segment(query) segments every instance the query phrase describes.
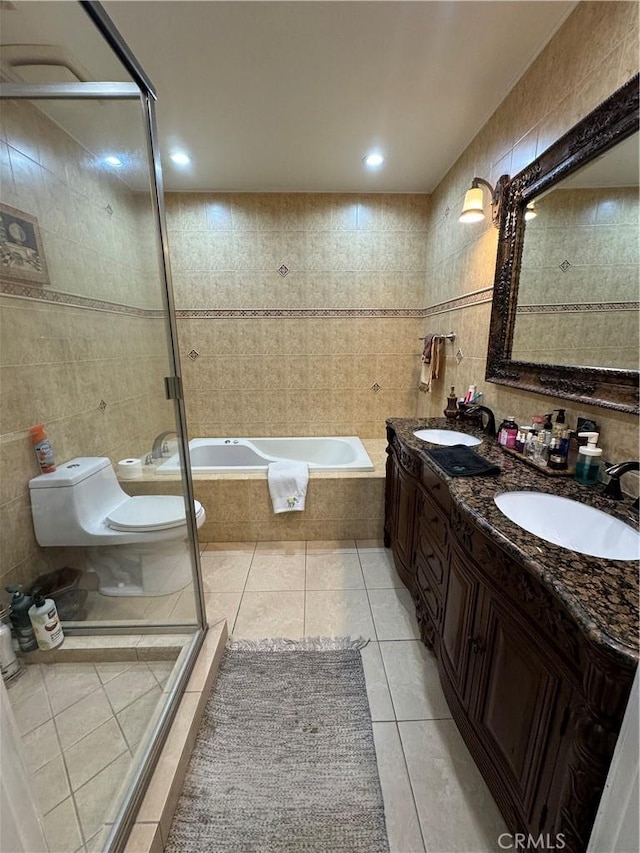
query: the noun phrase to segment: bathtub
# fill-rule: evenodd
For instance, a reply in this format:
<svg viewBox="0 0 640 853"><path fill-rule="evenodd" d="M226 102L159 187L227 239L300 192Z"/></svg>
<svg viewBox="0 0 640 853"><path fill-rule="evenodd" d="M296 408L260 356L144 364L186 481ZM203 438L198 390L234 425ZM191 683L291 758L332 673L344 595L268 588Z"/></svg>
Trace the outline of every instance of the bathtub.
<svg viewBox="0 0 640 853"><path fill-rule="evenodd" d="M358 436L337 436L333 437L307 437L243 438L239 439L211 438L192 439L189 443L191 467L193 473L202 473L232 471L257 471L266 470L270 462L289 460L307 462L310 470L338 470L371 471L375 468ZM173 474L180 470L179 456L175 454L157 467L157 473Z"/></svg>

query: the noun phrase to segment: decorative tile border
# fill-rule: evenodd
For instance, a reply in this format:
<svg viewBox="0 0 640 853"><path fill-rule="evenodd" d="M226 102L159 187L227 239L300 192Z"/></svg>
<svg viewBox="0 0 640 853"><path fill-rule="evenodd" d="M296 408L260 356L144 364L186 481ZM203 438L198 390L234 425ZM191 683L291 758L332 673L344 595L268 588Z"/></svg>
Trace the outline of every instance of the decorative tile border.
<svg viewBox="0 0 640 853"><path fill-rule="evenodd" d="M18 283L0 279L0 295L68 307L72 307L149 318L161 318L165 316L165 312L157 309L146 309L63 292L24 283Z"/></svg>
<svg viewBox="0 0 640 853"><path fill-rule="evenodd" d="M391 317L413 317L420 318L424 316L424 309L224 309L220 310L212 309L184 309L176 311L176 318L181 319L217 319L260 318L288 318L292 319L315 318L368 318Z"/></svg>
<svg viewBox="0 0 640 853"><path fill-rule="evenodd" d="M584 303L537 304L517 306L516 314L550 314L568 312L586 313L591 312L616 311L638 311L640 306L640 302L606 302Z"/></svg>
<svg viewBox="0 0 640 853"><path fill-rule="evenodd" d="M175 311L177 319L236 319L269 318L299 319L312 318L420 318L489 301L492 297L492 288L485 288L475 292L425 308L319 309L184 309ZM155 309L146 309L73 294L23 283L10 282L0 279L0 295L62 306L88 309L148 318L162 318L165 312Z"/></svg>
<svg viewBox="0 0 640 853"><path fill-rule="evenodd" d="M454 310L458 310L472 306L492 301L493 295L493 286L489 286L467 294L439 303L429 306L423 310L422 315L424 317L447 312Z"/></svg>

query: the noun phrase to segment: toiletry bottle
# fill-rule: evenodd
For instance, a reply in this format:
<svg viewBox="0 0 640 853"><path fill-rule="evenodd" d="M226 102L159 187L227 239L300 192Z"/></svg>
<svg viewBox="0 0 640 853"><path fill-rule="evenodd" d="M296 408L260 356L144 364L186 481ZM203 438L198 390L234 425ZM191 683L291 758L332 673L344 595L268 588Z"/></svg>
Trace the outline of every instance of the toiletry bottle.
<svg viewBox="0 0 640 853"><path fill-rule="evenodd" d="M531 431L531 427L527 426L519 427L517 434L514 448L517 452L521 453L525 453L525 447L528 441Z"/></svg>
<svg viewBox="0 0 640 853"><path fill-rule="evenodd" d="M459 414L458 405L454 386L451 386L450 394L447 398L447 406L445 410L444 409L444 414L447 419L453 420L457 418Z"/></svg>
<svg viewBox="0 0 640 853"><path fill-rule="evenodd" d="M567 457L566 452L563 452L562 439L554 436L551 440L549 447L548 467L553 470L566 470L567 466Z"/></svg>
<svg viewBox="0 0 640 853"><path fill-rule="evenodd" d="M560 438L566 429L565 409L556 409L553 411L557 412L555 423L553 426L552 433L553 437Z"/></svg>
<svg viewBox="0 0 640 853"><path fill-rule="evenodd" d="M17 660L13 646L11 630L4 620L10 611L7 608L0 611L0 669L3 680L8 681L20 671L20 664Z"/></svg>
<svg viewBox="0 0 640 853"><path fill-rule="evenodd" d="M541 434L542 434L545 446L549 447L553 433L553 420L552 422L553 413L549 413L545 415L545 419L542 428Z"/></svg>
<svg viewBox="0 0 640 853"><path fill-rule="evenodd" d="M40 424L33 427L29 430L31 441L42 473L51 473L56 471L53 449L44 429L44 424Z"/></svg>
<svg viewBox="0 0 640 853"><path fill-rule="evenodd" d="M31 596L23 593L20 585L10 585L4 588L13 595L10 604L10 618L20 650L26 652L32 651L37 648L37 644L32 626L30 621L28 612L33 602Z"/></svg>
<svg viewBox="0 0 640 853"><path fill-rule="evenodd" d="M498 431L498 443L508 448L514 448L518 431L518 426L515 421L514 416L508 416L501 424Z"/></svg>
<svg viewBox="0 0 640 853"><path fill-rule="evenodd" d="M473 398L476 391L476 386L472 384L473 385L470 385L467 393L463 401L467 404L471 404Z"/></svg>
<svg viewBox="0 0 640 853"><path fill-rule="evenodd" d="M602 449L596 446L600 434L593 432L579 433L579 438L587 438L587 444L579 448L578 453L578 459L576 464L575 477L576 481L585 485L593 485L597 483L599 479L600 469L600 460L602 453Z"/></svg>
<svg viewBox="0 0 640 853"><path fill-rule="evenodd" d="M39 590L34 590L33 594L34 602L29 610L29 617L31 621L39 649L45 651L56 647L62 643L64 636L54 601L49 598L43 598Z"/></svg>

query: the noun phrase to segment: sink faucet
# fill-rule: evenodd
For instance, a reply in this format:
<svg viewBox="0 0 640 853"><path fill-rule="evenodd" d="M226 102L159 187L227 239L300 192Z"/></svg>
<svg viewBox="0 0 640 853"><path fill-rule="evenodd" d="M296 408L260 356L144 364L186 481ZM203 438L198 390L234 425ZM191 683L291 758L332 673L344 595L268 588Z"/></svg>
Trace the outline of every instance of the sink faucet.
<svg viewBox="0 0 640 853"><path fill-rule="evenodd" d="M156 459L162 458L168 451L168 447L165 440L170 435L177 435L176 430L169 430L162 432L156 436L153 442L151 451L145 458L145 464L151 464Z"/></svg>
<svg viewBox="0 0 640 853"><path fill-rule="evenodd" d="M605 473L611 478L604 489L603 495L616 500L621 500L623 496L620 482L622 475L630 471L640 471L640 461L625 461L613 465L605 469ZM638 500L637 498L632 508L637 511L638 509Z"/></svg>
<svg viewBox="0 0 640 853"><path fill-rule="evenodd" d="M487 421L483 428L484 433L494 438L496 434L495 418L494 413L487 407L475 404L477 405L472 405L465 409L463 416L472 415L476 413L480 413L481 419L484 423L482 416L483 414L487 414Z"/></svg>

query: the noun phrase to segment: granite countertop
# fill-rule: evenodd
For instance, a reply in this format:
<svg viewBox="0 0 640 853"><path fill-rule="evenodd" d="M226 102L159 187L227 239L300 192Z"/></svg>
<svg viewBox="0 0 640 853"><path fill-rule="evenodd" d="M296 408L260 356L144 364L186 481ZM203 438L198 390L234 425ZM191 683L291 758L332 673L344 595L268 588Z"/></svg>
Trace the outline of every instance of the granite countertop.
<svg viewBox="0 0 640 853"><path fill-rule="evenodd" d="M631 500L616 502L602 496L603 486L583 486L570 477L551 477L501 450L495 439L486 436L478 429L458 420L453 424L442 418L426 419L388 419L387 424L394 429L400 441L447 482L453 502L465 512L476 525L507 552L526 566L569 610L580 625L598 644L604 643L616 653L638 659L638 564L634 561L609 560L583 555L554 545L524 530L503 515L492 500L496 494L505 491L526 490L548 492L591 505L636 527L639 523L630 510ZM451 477L445 474L425 451L436 447L415 437L412 431L426 428L453 429L483 438L482 444L472 448L482 456L501 467L501 474L497 476Z"/></svg>

